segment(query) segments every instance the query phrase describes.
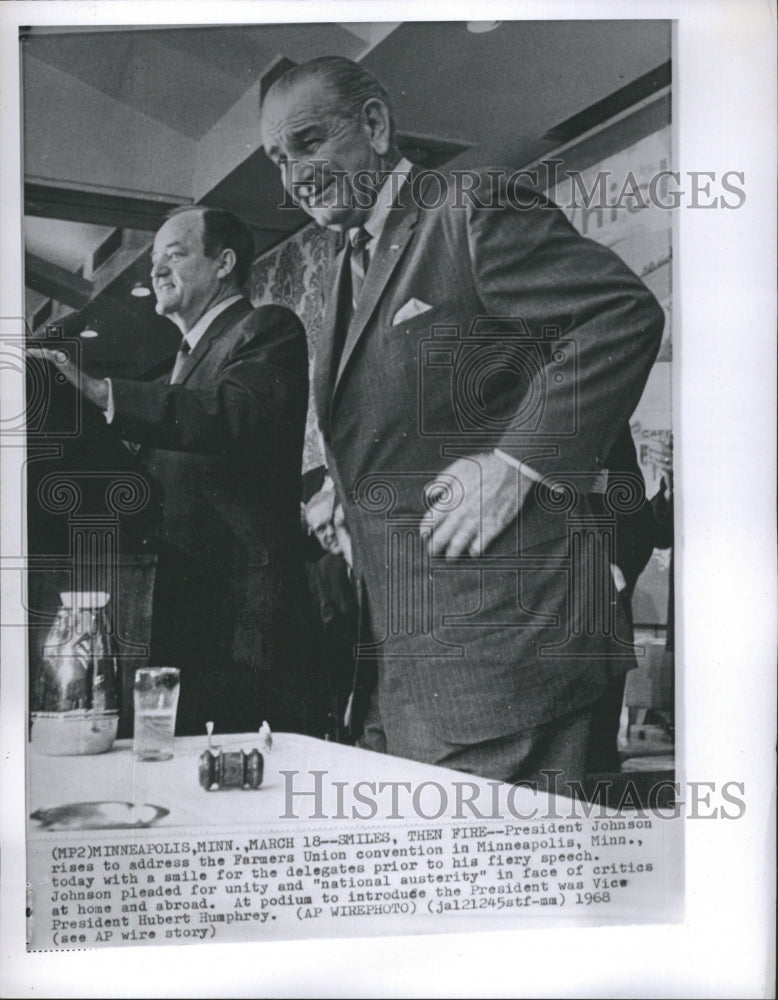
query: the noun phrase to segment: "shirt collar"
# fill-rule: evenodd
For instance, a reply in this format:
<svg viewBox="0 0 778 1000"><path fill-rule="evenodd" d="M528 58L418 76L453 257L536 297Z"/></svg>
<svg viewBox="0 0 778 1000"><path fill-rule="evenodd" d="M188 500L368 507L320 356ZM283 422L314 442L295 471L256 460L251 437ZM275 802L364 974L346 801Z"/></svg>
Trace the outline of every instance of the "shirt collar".
<svg viewBox="0 0 778 1000"><path fill-rule="evenodd" d="M387 175L378 192L375 204L367 220L363 225L370 237L370 245L375 244L382 232L396 197L409 175L413 164L404 156ZM349 230L349 237L352 242L359 227Z"/></svg>
<svg viewBox="0 0 778 1000"><path fill-rule="evenodd" d="M233 304L244 297L239 293L236 293L222 300L207 310L193 326L184 336L189 346L190 352L193 351L213 320Z"/></svg>

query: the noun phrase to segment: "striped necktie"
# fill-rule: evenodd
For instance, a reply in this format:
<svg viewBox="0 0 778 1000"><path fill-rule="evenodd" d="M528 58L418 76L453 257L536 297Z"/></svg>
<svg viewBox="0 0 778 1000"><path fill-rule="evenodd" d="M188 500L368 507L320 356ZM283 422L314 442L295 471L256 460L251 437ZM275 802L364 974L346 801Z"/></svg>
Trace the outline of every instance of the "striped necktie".
<svg viewBox="0 0 778 1000"><path fill-rule="evenodd" d="M351 245L350 261L352 302L352 317L356 311L360 295L370 261L370 255L368 249L368 244L372 238L369 232L363 227L359 227L348 234Z"/></svg>
<svg viewBox="0 0 778 1000"><path fill-rule="evenodd" d="M185 361L191 350L189 343L185 337L184 337L179 348L171 375L169 384L177 384Z"/></svg>

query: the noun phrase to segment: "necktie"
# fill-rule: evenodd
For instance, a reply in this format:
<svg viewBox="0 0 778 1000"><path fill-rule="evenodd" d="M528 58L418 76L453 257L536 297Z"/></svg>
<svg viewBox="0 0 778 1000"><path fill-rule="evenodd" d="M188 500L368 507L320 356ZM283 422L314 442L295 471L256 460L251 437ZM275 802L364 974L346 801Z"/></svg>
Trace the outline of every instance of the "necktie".
<svg viewBox="0 0 778 1000"><path fill-rule="evenodd" d="M370 257L368 249L368 244L371 239L369 232L362 226L348 234L351 244L350 262L352 301L352 317L356 310L368 266L370 262Z"/></svg>
<svg viewBox="0 0 778 1000"><path fill-rule="evenodd" d="M185 361L191 350L186 337L184 337L179 348L171 375L170 380L170 384L177 384Z"/></svg>
<svg viewBox="0 0 778 1000"><path fill-rule="evenodd" d="M348 258L348 273L350 280L350 290L346 280L343 281L339 312L339 318L334 337L332 358L336 371L350 325L352 321L370 260L367 245L372 238L366 229L360 227L349 232L349 244L346 251Z"/></svg>

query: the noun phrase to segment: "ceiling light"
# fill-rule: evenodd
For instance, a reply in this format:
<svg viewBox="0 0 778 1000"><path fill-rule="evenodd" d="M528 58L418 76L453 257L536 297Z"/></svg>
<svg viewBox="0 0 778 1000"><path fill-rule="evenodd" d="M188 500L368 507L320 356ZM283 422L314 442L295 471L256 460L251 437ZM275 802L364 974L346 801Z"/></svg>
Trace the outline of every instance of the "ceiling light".
<svg viewBox="0 0 778 1000"><path fill-rule="evenodd" d="M499 21L471 21L467 22L467 30L471 33L479 34L489 32L497 28L503 22Z"/></svg>
<svg viewBox="0 0 778 1000"><path fill-rule="evenodd" d="M140 298L144 298L151 295L151 289L141 281L135 281L131 288L130 293L133 297Z"/></svg>
<svg viewBox="0 0 778 1000"><path fill-rule="evenodd" d="M83 330L79 333L79 337L86 339L93 339L99 337L99 331L97 322L87 322Z"/></svg>

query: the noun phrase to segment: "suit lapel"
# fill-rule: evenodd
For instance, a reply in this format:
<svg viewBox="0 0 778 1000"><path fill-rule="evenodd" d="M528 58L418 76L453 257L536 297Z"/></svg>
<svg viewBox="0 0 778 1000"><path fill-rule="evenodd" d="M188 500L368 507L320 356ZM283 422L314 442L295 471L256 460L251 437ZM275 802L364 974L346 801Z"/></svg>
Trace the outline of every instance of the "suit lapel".
<svg viewBox="0 0 778 1000"><path fill-rule="evenodd" d="M247 299L243 298L228 307L214 319L189 355L185 358L176 384L184 384L207 354L213 341L236 322L253 310Z"/></svg>
<svg viewBox="0 0 778 1000"><path fill-rule="evenodd" d="M333 397L337 392L344 372L352 354L376 308L387 285L398 264L413 233L419 210L410 195L411 183L410 178L400 193L406 195L405 205L399 204L389 213L365 278L357 308L352 317L341 354L333 390Z"/></svg>

